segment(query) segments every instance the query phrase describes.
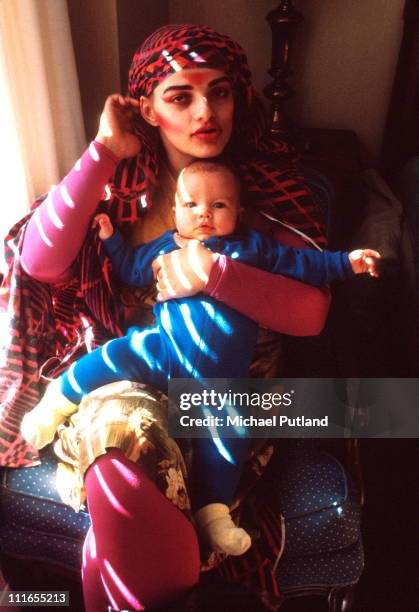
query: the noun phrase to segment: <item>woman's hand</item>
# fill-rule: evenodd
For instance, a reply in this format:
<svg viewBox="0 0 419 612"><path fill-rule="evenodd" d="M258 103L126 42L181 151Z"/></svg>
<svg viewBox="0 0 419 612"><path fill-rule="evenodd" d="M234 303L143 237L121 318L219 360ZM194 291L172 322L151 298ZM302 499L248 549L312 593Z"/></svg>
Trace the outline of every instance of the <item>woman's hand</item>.
<svg viewBox="0 0 419 612"><path fill-rule="evenodd" d="M152 264L154 275L157 281L157 301L165 301L169 299L187 297L195 294L203 290L208 280L213 264L219 256L219 255L208 250L197 240L189 240L185 247L167 254L159 256Z"/></svg>
<svg viewBox="0 0 419 612"><path fill-rule="evenodd" d="M138 115L140 106L139 101L129 97L124 97L118 94L113 94L107 98L105 104L100 120L99 130L95 139L109 148L120 159L132 157L138 154L141 148L141 144L138 138L134 133L134 117Z"/></svg>

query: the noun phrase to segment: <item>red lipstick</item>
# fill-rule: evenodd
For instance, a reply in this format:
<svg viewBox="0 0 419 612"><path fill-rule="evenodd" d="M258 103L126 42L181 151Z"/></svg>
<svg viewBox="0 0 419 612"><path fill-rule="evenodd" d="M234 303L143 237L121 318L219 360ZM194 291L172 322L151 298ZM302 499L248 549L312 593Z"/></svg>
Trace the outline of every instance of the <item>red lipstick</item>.
<svg viewBox="0 0 419 612"><path fill-rule="evenodd" d="M205 126L201 128L200 128L194 132L193 132L192 136L197 137L204 140L217 140L220 134L220 130L218 127L212 126Z"/></svg>

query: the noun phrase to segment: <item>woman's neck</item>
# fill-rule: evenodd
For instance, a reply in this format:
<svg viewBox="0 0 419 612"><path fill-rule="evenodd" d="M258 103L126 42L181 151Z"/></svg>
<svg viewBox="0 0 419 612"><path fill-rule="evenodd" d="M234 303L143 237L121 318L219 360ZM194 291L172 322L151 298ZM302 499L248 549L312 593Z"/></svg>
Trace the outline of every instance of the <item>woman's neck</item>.
<svg viewBox="0 0 419 612"><path fill-rule="evenodd" d="M177 180L178 176L185 166L194 161L194 157L182 154L182 153L170 151L170 152L166 151L166 160L167 166L171 175Z"/></svg>
<svg viewBox="0 0 419 612"><path fill-rule="evenodd" d="M167 166L171 174L176 180L183 168L195 159L193 156L183 153L174 147L171 143L165 142L165 138L161 134L161 140L162 150L164 154Z"/></svg>

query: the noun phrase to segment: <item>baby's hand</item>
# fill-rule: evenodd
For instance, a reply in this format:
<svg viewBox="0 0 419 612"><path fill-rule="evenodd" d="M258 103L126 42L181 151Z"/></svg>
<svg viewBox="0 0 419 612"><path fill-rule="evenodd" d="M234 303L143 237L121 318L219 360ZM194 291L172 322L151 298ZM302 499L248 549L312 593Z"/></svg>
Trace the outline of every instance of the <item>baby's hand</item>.
<svg viewBox="0 0 419 612"><path fill-rule="evenodd" d="M101 240L105 240L109 238L113 235L114 231L112 224L108 215L104 213L100 213L94 217L92 228L99 226L99 237Z"/></svg>
<svg viewBox="0 0 419 612"><path fill-rule="evenodd" d="M377 270L377 264L376 259L381 259L381 255L377 251L370 249L358 249L349 253L349 259L353 270L355 274L368 273L373 277L379 277L379 274Z"/></svg>

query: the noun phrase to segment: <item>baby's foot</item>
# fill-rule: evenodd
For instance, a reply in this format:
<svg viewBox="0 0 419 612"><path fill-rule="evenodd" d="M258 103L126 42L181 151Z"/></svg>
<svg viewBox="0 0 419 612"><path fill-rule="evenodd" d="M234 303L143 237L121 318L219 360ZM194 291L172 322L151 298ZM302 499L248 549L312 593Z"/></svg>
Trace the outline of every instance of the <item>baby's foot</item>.
<svg viewBox="0 0 419 612"><path fill-rule="evenodd" d="M195 517L198 528L201 533L215 552L220 552L235 556L243 555L251 547L251 539L248 533L242 528L236 527L230 515L228 506L224 504L214 503L203 507L196 513Z"/></svg>
<svg viewBox="0 0 419 612"><path fill-rule="evenodd" d="M61 392L59 379L55 379L48 386L44 395L40 402L29 412L24 415L21 425L21 432L23 437L37 449L41 449L53 440L58 426L77 410L77 406L68 400Z"/></svg>
<svg viewBox="0 0 419 612"><path fill-rule="evenodd" d="M243 529L235 526L230 516L217 519L203 528L202 532L209 542L213 550L217 552L223 552L235 556L243 555L251 546L251 539L248 533Z"/></svg>

